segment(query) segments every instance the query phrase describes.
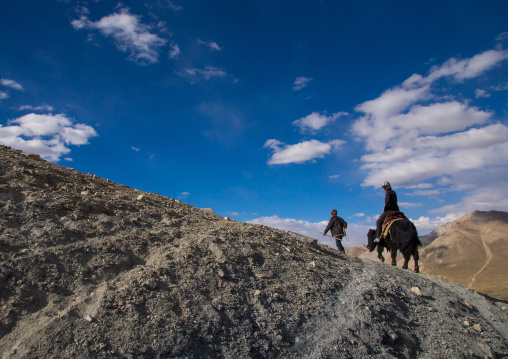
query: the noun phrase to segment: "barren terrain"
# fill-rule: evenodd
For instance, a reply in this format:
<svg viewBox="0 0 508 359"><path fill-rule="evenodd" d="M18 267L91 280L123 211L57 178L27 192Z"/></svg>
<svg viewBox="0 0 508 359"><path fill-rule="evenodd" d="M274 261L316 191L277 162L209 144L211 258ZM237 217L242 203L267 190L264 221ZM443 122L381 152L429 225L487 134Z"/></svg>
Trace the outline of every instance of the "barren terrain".
<svg viewBox="0 0 508 359"><path fill-rule="evenodd" d="M508 314L505 301L491 299L451 282L371 261L340 255L336 250L296 234L258 225L237 222L156 194L139 191L98 177L55 165L0 145L0 357L7 358L350 358L508 358Z"/></svg>

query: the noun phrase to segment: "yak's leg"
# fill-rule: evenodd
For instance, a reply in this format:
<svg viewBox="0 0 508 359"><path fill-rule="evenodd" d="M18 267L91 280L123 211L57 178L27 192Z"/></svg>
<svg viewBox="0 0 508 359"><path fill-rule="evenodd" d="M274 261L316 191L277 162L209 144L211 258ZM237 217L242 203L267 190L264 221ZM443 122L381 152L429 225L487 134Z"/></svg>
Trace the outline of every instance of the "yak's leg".
<svg viewBox="0 0 508 359"><path fill-rule="evenodd" d="M408 264L410 257L410 255L406 256L404 258L404 263L402 267L402 269L406 269L408 268Z"/></svg>
<svg viewBox="0 0 508 359"><path fill-rule="evenodd" d="M385 260L385 259L383 255L382 256L383 248L383 247L379 245L378 246L378 250L377 248L378 255L378 259L380 259L383 263Z"/></svg>
<svg viewBox="0 0 508 359"><path fill-rule="evenodd" d="M397 250L396 248L392 248L391 252L392 262L391 261L392 266L396 266L397 265L396 260L397 254Z"/></svg>
<svg viewBox="0 0 508 359"><path fill-rule="evenodd" d="M415 262L414 272L419 273L419 264L418 266L419 256L418 249L415 249L415 252L413 254L413 258Z"/></svg>

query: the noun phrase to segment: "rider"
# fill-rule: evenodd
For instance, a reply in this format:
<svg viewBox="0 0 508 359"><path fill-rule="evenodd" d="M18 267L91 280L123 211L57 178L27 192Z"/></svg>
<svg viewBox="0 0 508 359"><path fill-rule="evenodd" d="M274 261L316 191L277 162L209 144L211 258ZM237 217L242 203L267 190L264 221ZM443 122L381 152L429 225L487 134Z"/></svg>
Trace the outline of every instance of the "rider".
<svg viewBox="0 0 508 359"><path fill-rule="evenodd" d="M332 235L335 239L337 247L340 253L345 254L345 250L341 242L342 238L345 234L345 231L347 227L347 222L343 219L337 215L337 210L333 209L331 212L332 216L323 234L324 236L330 229Z"/></svg>
<svg viewBox="0 0 508 359"><path fill-rule="evenodd" d="M393 191L389 182L385 181L381 187L385 190L386 194L385 195L385 205L383 209L383 213L382 213L377 221L376 238L373 242L379 243L382 229L382 225L385 218L388 213L395 211L400 211L397 202L397 197L395 191Z"/></svg>

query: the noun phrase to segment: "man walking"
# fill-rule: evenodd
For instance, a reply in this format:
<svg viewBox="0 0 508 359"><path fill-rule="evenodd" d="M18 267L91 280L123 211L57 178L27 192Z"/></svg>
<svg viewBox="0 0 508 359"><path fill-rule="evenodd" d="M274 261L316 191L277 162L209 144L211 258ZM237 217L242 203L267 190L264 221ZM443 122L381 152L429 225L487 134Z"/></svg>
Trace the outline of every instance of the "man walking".
<svg viewBox="0 0 508 359"><path fill-rule="evenodd" d="M332 216L323 234L325 236L328 231L331 231L332 236L335 237L336 245L340 253L345 254L345 250L341 242L342 239L345 234L345 230L347 227L347 222L343 219L337 215L337 210L333 209L331 213Z"/></svg>

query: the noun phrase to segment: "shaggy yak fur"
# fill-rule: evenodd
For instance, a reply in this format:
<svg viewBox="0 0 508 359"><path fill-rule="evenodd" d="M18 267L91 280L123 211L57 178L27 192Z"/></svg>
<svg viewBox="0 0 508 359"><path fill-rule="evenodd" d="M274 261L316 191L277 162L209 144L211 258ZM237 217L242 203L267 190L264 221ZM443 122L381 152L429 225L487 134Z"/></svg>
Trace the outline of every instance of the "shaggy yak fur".
<svg viewBox="0 0 508 359"><path fill-rule="evenodd" d="M418 263L419 257L418 248L422 246L418 236L416 228L413 223L406 218L395 221L392 225L387 236L388 237L382 239L380 243L375 243L376 231L372 229L370 229L367 236L368 238L368 243L367 247L371 253L378 245L378 257L383 263L385 259L382 254L384 248L391 252L392 261L391 265L396 266L397 249L403 254L405 260L402 268L407 269L409 260L412 254L415 264L414 271L419 274L419 268Z"/></svg>

